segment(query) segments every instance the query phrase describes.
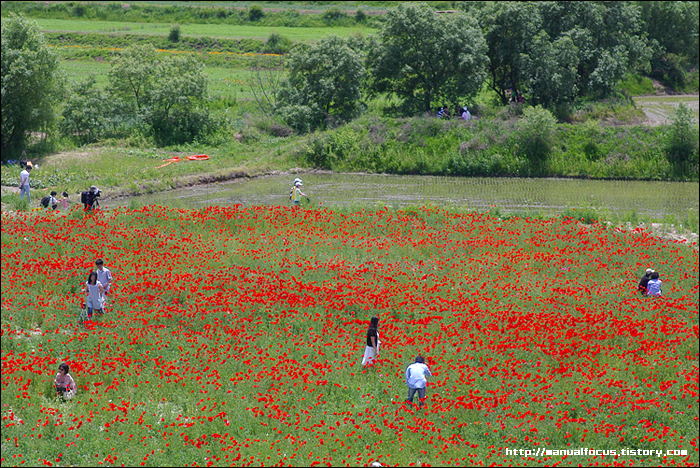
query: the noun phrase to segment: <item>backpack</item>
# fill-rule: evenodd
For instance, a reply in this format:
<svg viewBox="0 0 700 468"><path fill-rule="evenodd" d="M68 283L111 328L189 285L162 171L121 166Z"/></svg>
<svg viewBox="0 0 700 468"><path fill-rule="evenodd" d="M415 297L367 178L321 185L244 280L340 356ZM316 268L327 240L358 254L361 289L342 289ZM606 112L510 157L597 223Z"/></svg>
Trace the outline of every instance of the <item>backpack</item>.
<svg viewBox="0 0 700 468"><path fill-rule="evenodd" d="M81 203L83 204L87 204L88 202L89 191L83 191L81 194Z"/></svg>
<svg viewBox="0 0 700 468"><path fill-rule="evenodd" d="M46 196L42 198L40 203L43 207L48 208L51 198L52 197Z"/></svg>

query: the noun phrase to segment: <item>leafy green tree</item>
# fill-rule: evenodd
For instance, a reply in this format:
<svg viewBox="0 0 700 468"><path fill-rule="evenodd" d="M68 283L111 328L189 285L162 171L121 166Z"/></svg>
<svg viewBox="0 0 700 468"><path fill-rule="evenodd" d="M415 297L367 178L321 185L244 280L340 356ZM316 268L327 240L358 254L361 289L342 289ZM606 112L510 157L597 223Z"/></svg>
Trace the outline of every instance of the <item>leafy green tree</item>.
<svg viewBox="0 0 700 468"><path fill-rule="evenodd" d="M677 89L683 89L687 82L687 71L698 67L699 44L698 46L699 16L698 2L693 1L641 1L636 3L640 8L643 28L643 32L646 36L652 51L650 63L651 67L651 76L664 81Z"/></svg>
<svg viewBox="0 0 700 468"><path fill-rule="evenodd" d="M54 115L53 106L62 90L62 81L58 73L59 57L49 49L35 21L13 14L9 17L2 19L1 78L2 133L2 154L3 160L19 153L25 146L29 132L40 130L53 121Z"/></svg>
<svg viewBox="0 0 700 468"><path fill-rule="evenodd" d="M104 91L94 87L96 81L93 76L84 82L76 83L72 88L66 99L62 113L62 119L59 125L59 130L65 135L77 137L83 143L88 143L96 141L106 129L108 116L110 112L111 102L108 95Z"/></svg>
<svg viewBox="0 0 700 468"><path fill-rule="evenodd" d="M665 150L666 156L676 172L680 174L690 169L694 165L698 165L698 126L693 124L693 114L691 110L688 106L681 102L679 105L672 118L672 123L668 132Z"/></svg>
<svg viewBox="0 0 700 468"><path fill-rule="evenodd" d="M280 111L290 125L298 131L317 128L328 118L346 120L352 118L359 109L364 72L362 54L350 46L348 41L337 36L330 35L313 44L300 44L293 48L288 57L286 65L289 70L288 78L282 85L279 95Z"/></svg>
<svg viewBox="0 0 700 468"><path fill-rule="evenodd" d="M371 45L367 61L372 81L370 90L380 93L392 93L403 99L406 107L429 112L434 104L446 101L454 103L473 96L480 90L486 75L487 46L475 20L465 13L437 14L425 4L400 4L397 8L388 12L377 39Z"/></svg>
<svg viewBox="0 0 700 468"><path fill-rule="evenodd" d="M110 93L123 99L132 105L132 109L148 126L153 136L158 144L174 144L193 140L197 135L207 129L209 118L203 107L203 102L207 95L206 80L201 62L193 56L159 56L151 45L134 47L124 52L120 58L114 60L109 75L110 84L109 89Z"/></svg>
<svg viewBox="0 0 700 468"><path fill-rule="evenodd" d="M577 68L578 62L577 49L570 37L564 35L552 43L546 32L542 31L533 39L530 53L524 57L523 68L527 77L524 83L532 105L540 104L547 107L561 103L571 102L577 94Z"/></svg>
<svg viewBox="0 0 700 468"><path fill-rule="evenodd" d="M115 96L121 97L128 101L133 102L139 111L148 99L148 94L153 85L155 77L153 65L157 62L157 53L154 47L150 45L138 45L125 50L120 57L114 60L108 75L110 86L110 92Z"/></svg>
<svg viewBox="0 0 700 468"><path fill-rule="evenodd" d="M528 77L524 62L530 54L535 36L541 31L541 19L538 7L532 2L512 2L489 2L478 9L473 9L477 15L488 47L488 63L489 85L492 90L497 93L504 105L508 103L509 97L508 89L515 93L524 91L524 82Z"/></svg>
<svg viewBox="0 0 700 468"><path fill-rule="evenodd" d="M577 68L577 85L580 95L606 96L612 91L627 70L642 67L649 62L650 51L640 35L642 25L639 8L630 2L551 1L535 3L539 7L544 30L553 42L568 36L577 50L578 63Z"/></svg>

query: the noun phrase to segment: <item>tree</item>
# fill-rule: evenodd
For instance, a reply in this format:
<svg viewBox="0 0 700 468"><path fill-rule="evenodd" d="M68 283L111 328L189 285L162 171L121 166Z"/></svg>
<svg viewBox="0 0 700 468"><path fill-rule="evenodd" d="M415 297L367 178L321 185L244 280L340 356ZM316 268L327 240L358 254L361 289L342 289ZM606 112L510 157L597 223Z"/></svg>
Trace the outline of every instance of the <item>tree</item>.
<svg viewBox="0 0 700 468"><path fill-rule="evenodd" d="M208 115L201 106L207 94L206 80L201 62L193 56L159 56L151 45L130 48L113 62L109 75L110 84L109 89L112 95L120 97L132 105L132 109L148 126L157 144L173 144L191 141L201 132L205 130L208 124Z"/></svg>
<svg viewBox="0 0 700 468"><path fill-rule="evenodd" d="M247 81L253 95L253 99L265 116L271 117L274 113L277 106L277 96L279 93L284 73L284 69L283 65L284 59L280 57L264 56L255 59L249 70L253 73Z"/></svg>
<svg viewBox="0 0 700 468"><path fill-rule="evenodd" d="M677 89L682 89L686 83L686 70L698 67L698 46L699 12L697 1L643 1L638 3L641 13L643 31L647 38L652 49L651 66L651 76L665 81Z"/></svg>
<svg viewBox="0 0 700 468"><path fill-rule="evenodd" d="M287 114L286 121L298 131L302 131L309 124L310 128L320 127L328 117L344 120L352 118L359 109L364 70L362 56L360 52L352 48L350 42L337 36L330 35L313 44L299 44L292 49L287 60L286 65L289 70L288 78L282 85L279 96L282 114ZM301 116L309 122L295 122ZM292 115L296 116L293 120Z"/></svg>
<svg viewBox="0 0 700 468"><path fill-rule="evenodd" d="M649 62L650 51L640 36L642 26L639 8L628 2L554 1L535 3L539 8L544 30L553 42L568 35L577 50L578 63L577 68L577 85L580 95L606 96L611 92L627 70L642 67Z"/></svg>
<svg viewBox="0 0 700 468"><path fill-rule="evenodd" d="M445 101L455 102L475 95L481 87L486 75L487 49L483 36L474 19L465 13L437 14L424 4L400 4L397 8L388 12L384 24L370 50L367 61L372 81L371 88L374 92L394 94L404 100L406 107L429 112L435 102L441 104Z"/></svg>
<svg viewBox="0 0 700 468"><path fill-rule="evenodd" d="M46 127L54 118L54 105L62 88L62 81L58 73L59 57L49 49L35 21L13 14L8 18L2 18L1 79L2 131L2 154L3 160L18 154L25 146L28 134Z"/></svg>
<svg viewBox="0 0 700 468"><path fill-rule="evenodd" d="M524 57L523 66L526 78L524 82L525 87L530 96L530 100L533 105L541 104L546 107L562 103L571 102L577 94L577 68L578 62L577 49L569 36L563 36L552 43L546 32L542 31L533 39L530 53Z"/></svg>
<svg viewBox="0 0 700 468"><path fill-rule="evenodd" d="M81 142L88 143L96 141L105 130L107 125L107 118L110 112L111 103L109 97L105 92L94 87L96 80L91 76L88 80L74 85L65 102L62 114L63 118L59 125L59 129L64 135L77 136Z"/></svg>
<svg viewBox="0 0 700 468"><path fill-rule="evenodd" d="M493 91L497 93L504 105L508 103L509 97L508 89L514 93L523 92L524 82L529 77L524 61L530 55L535 37L541 30L541 18L537 6L531 2L489 2L481 8L476 10L488 49L488 59L489 85Z"/></svg>

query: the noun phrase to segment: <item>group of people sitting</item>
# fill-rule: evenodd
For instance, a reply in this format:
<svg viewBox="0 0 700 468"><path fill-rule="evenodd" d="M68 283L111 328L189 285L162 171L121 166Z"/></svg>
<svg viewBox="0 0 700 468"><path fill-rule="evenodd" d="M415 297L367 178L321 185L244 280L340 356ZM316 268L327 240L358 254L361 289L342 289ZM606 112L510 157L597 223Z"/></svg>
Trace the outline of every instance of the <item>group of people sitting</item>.
<svg viewBox="0 0 700 468"><path fill-rule="evenodd" d="M662 291L661 287L663 282L659 279L659 273L654 270L650 268L647 268L644 275L641 279L638 285L638 289L640 294L648 296L662 296Z"/></svg>
<svg viewBox="0 0 700 468"><path fill-rule="evenodd" d="M466 106L462 107L457 106L455 109L455 115L464 120L468 121L472 119L472 115L468 110ZM452 118L449 112L448 106L444 105L438 109L437 117L443 119L448 119Z"/></svg>

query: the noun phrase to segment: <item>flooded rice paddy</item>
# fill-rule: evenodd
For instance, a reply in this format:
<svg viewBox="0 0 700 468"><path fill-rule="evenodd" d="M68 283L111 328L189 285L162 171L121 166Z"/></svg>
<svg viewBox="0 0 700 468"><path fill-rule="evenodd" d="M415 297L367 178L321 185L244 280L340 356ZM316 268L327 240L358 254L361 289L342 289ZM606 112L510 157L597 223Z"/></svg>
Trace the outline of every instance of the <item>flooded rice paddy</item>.
<svg viewBox="0 0 700 468"><path fill-rule="evenodd" d="M289 191L295 177L303 178L303 190L310 198L312 207L329 207L374 208L383 206L397 208L429 204L447 208L484 211L495 208L504 213L522 212L549 215L559 214L571 208L590 208L621 217L631 213L658 219L673 216L678 219L697 218L699 205L699 183L693 182L607 181L603 180L502 178L472 178L359 174L307 173L308 174L279 175L185 188L166 192L113 201L110 205L140 206L150 204L184 208L198 208L214 205L289 205Z"/></svg>

